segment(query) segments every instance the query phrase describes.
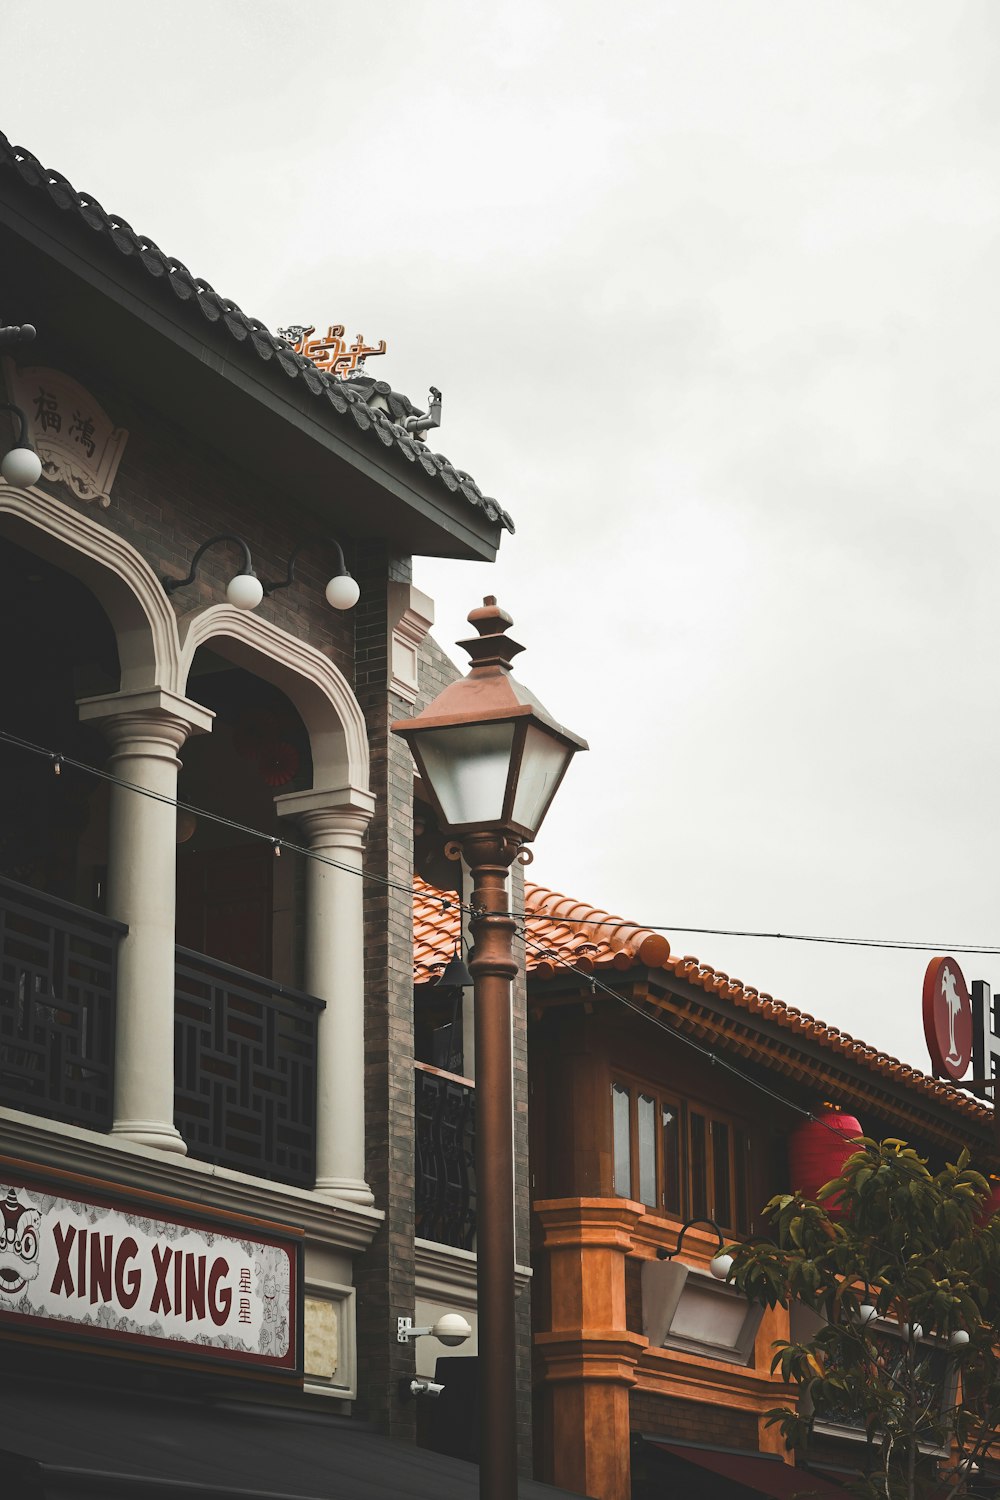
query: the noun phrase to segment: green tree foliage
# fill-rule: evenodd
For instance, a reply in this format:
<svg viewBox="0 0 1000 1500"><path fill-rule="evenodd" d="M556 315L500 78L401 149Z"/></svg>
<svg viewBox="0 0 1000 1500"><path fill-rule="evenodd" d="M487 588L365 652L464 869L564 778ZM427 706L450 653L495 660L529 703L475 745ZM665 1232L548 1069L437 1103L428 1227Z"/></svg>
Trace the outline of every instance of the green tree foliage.
<svg viewBox="0 0 1000 1500"><path fill-rule="evenodd" d="M987 1181L969 1166L968 1152L936 1173L904 1141L859 1138L840 1175L820 1190L815 1201L789 1194L774 1197L765 1209L774 1237L728 1248L735 1259L730 1278L747 1297L768 1306L801 1304L816 1313L814 1334L802 1342L779 1342L772 1364L798 1397L768 1413L791 1447L807 1452L815 1425L852 1426L866 1435L857 1494L882 1500L948 1499L977 1493L974 1483L984 1454L997 1437L1000 1414L1000 1215L983 1223Z"/></svg>

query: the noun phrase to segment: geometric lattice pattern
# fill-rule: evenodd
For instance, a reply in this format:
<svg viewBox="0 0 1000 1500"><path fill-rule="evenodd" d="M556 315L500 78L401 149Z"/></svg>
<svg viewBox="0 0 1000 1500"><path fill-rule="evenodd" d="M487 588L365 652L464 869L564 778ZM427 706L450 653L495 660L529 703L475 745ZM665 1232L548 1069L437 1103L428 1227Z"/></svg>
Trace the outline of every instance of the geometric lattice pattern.
<svg viewBox="0 0 1000 1500"><path fill-rule="evenodd" d="M119 939L127 927L7 879L0 879L0 1104L106 1132L112 1125L116 959Z"/></svg>
<svg viewBox="0 0 1000 1500"><path fill-rule="evenodd" d="M443 1077L417 1064L415 1076L416 1170L415 1193L416 1237L469 1250L473 1248L476 1225L475 1122L475 1088Z"/></svg>
<svg viewBox="0 0 1000 1500"><path fill-rule="evenodd" d="M194 1158L310 1189L314 1186L316 1157L316 1051L318 1019L325 1002L191 951L177 947L175 989L175 1124Z"/></svg>

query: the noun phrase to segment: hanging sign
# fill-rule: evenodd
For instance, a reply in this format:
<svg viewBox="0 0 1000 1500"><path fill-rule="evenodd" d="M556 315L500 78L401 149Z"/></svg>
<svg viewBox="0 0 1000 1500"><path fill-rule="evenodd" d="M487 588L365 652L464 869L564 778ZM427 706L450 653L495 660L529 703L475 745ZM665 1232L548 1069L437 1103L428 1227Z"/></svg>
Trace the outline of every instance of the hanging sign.
<svg viewBox="0 0 1000 1500"><path fill-rule="evenodd" d="M958 1081L964 1077L972 1060L974 1033L973 1007L968 987L960 967L952 957L936 957L929 962L925 975L923 990L923 1018L924 1032L935 1075Z"/></svg>
<svg viewBox="0 0 1000 1500"><path fill-rule="evenodd" d="M116 1189L93 1192L90 1180L53 1174L0 1159L0 1328L26 1336L54 1336L133 1348L147 1357L216 1362L237 1370L301 1378L301 1240L294 1231L235 1216L209 1215L196 1206Z"/></svg>
<svg viewBox="0 0 1000 1500"><path fill-rule="evenodd" d="M78 499L97 502L103 509L109 507L111 491L128 436L127 430L116 427L92 395L75 379L59 371L38 367L18 367L8 358L3 366L10 399L26 416L31 439L43 466L44 479L65 484Z"/></svg>

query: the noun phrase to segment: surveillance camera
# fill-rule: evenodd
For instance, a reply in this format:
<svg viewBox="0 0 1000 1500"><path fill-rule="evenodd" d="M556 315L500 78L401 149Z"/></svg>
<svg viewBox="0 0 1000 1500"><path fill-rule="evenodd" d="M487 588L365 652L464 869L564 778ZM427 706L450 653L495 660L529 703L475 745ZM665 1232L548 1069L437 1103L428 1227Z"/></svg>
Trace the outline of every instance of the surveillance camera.
<svg viewBox="0 0 1000 1500"><path fill-rule="evenodd" d="M440 1317L430 1330L431 1334L447 1347L457 1347L466 1341L472 1333L471 1326L463 1316L453 1313L446 1313Z"/></svg>
<svg viewBox="0 0 1000 1500"><path fill-rule="evenodd" d="M445 1386L426 1378L418 1378L409 1381L409 1391L412 1397L424 1396L436 1398L441 1396Z"/></svg>

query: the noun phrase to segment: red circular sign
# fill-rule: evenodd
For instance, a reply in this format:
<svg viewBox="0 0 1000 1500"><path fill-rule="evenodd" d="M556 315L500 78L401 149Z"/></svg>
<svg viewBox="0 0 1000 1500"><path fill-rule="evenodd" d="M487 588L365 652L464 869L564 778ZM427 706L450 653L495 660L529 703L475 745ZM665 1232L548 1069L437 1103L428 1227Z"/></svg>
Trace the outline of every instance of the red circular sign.
<svg viewBox="0 0 1000 1500"><path fill-rule="evenodd" d="M923 986L923 1018L924 1032L935 1076L945 1076L957 1081L964 1077L971 1063L973 1038L973 1016L970 996L962 971L952 957L936 957L928 963Z"/></svg>

